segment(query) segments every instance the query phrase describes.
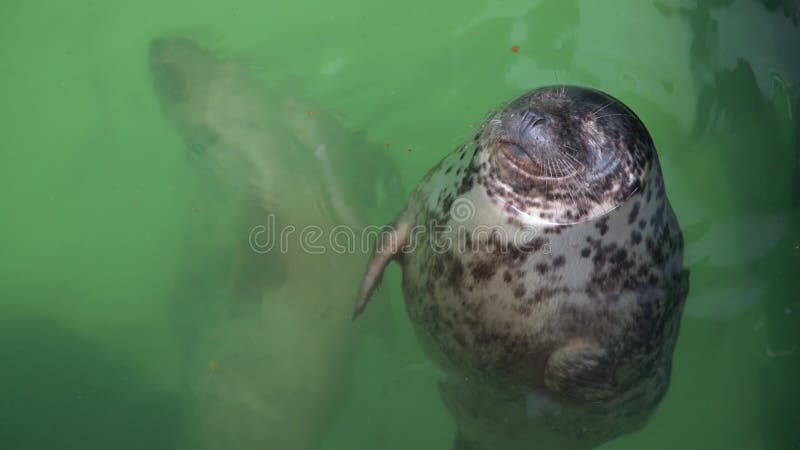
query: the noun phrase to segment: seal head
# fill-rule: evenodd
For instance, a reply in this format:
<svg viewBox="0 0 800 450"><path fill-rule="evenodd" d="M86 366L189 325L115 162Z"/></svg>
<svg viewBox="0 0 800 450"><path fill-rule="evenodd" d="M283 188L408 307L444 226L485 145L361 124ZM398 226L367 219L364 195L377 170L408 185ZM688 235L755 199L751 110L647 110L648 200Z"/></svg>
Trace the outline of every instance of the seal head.
<svg viewBox="0 0 800 450"><path fill-rule="evenodd" d="M652 141L645 127L636 115L618 100L605 93L587 88L568 86L539 88L515 100L499 111L482 127L480 149L489 152L490 173L488 178L501 200L524 213L554 224L569 224L589 220L606 213L624 202L641 187L650 160L654 154Z"/></svg>
<svg viewBox="0 0 800 450"><path fill-rule="evenodd" d="M201 47L192 40L176 38L158 38L151 43L149 51L149 61L155 82L155 87L159 96L164 97L174 102L183 99L192 94L190 87L196 85L204 78L208 78L206 74L211 74L218 63L214 59L209 52Z"/></svg>

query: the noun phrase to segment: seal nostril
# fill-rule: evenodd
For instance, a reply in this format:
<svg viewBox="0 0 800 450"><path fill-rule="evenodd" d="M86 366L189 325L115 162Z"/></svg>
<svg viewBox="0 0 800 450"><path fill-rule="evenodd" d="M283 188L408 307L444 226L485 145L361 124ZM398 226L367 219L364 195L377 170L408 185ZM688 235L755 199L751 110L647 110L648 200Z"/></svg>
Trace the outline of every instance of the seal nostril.
<svg viewBox="0 0 800 450"><path fill-rule="evenodd" d="M521 119L521 123L523 131L527 131L545 123L546 123L546 118L541 115L527 109L523 114Z"/></svg>

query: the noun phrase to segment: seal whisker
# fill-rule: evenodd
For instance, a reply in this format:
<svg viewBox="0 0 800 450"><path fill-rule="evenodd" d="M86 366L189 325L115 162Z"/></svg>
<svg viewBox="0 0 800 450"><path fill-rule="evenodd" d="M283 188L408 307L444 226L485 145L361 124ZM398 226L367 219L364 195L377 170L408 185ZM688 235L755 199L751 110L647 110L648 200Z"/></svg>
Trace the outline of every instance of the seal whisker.
<svg viewBox="0 0 800 450"><path fill-rule="evenodd" d="M564 158L560 158L559 161L562 164L569 169L569 172L575 172L576 170L575 166L569 161L568 160Z"/></svg>
<svg viewBox="0 0 800 450"><path fill-rule="evenodd" d="M569 158L576 163L582 168L584 167L584 164L580 161L574 156L568 152L563 152L562 155L568 158ZM570 150L577 152L577 150L573 149L573 148L565 144L564 147Z"/></svg>
<svg viewBox="0 0 800 450"><path fill-rule="evenodd" d="M586 175L583 171L579 171L576 176L581 194L586 196L591 199L596 203L600 203L600 199L598 195L591 187L591 183Z"/></svg>
<svg viewBox="0 0 800 450"><path fill-rule="evenodd" d="M565 174L574 172L574 167L572 170L568 169L569 164L566 160L558 158L555 162L561 169ZM567 189L565 190L567 194L570 198L571 203L573 206L577 206L577 203L573 195L572 183L567 185Z"/></svg>
<svg viewBox="0 0 800 450"><path fill-rule="evenodd" d="M573 195L573 191L578 197L581 197L581 194L586 190L586 186L581 184L582 176L581 172L574 167L570 162L566 160L562 160L562 162L565 166L569 167L569 169L574 175L573 179L568 186L567 192L569 193L571 201L572 201L573 207L577 208L579 207L578 203ZM577 183L573 180L578 180L578 183Z"/></svg>
<svg viewBox="0 0 800 450"><path fill-rule="evenodd" d="M635 117L628 113L616 113L614 114L609 114L596 117L595 116L595 120L598 120L610 117L620 116Z"/></svg>
<svg viewBox="0 0 800 450"><path fill-rule="evenodd" d="M560 176L562 177L571 174L572 170L569 170L568 165L564 164L565 160L562 158L557 158L555 159L554 160L554 164L561 172Z"/></svg>
<svg viewBox="0 0 800 450"><path fill-rule="evenodd" d="M609 106L610 106L613 104L613 100L612 102L609 102L603 106L591 112L590 115L591 116L596 118L595 115Z"/></svg>
<svg viewBox="0 0 800 450"><path fill-rule="evenodd" d="M556 179L561 177L556 175L555 159L548 159L547 164L549 177L555 181ZM559 201L555 201L556 215L560 217L563 213L563 201Z"/></svg>

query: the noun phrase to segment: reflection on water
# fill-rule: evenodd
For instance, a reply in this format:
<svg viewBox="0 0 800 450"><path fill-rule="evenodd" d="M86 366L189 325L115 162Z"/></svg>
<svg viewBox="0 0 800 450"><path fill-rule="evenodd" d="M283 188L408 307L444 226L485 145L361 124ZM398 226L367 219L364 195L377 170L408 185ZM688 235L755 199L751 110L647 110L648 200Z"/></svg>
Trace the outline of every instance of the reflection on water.
<svg viewBox="0 0 800 450"><path fill-rule="evenodd" d="M800 444L800 436L792 424L797 420L796 405L800 395L800 387L788 380L800 379L797 349L800 333L795 312L800 305L800 300L793 289L800 255L797 250L800 233L800 212L796 207L798 164L798 97L797 84L800 67L792 56L800 46L800 37L797 32L798 8L797 2L762 0L768 11L780 11L787 20L740 2L699 2L693 10L686 11L694 32L691 65L702 88L698 97L694 136L701 142L714 143L707 151L719 152L719 169L733 201L726 220L713 219L706 236L737 223L737 232L717 241L717 248L695 266L707 281L706 298L701 295L697 301L710 300L717 312L705 307L707 316L727 318L732 311L746 311L745 305L761 303L751 332L759 343L752 354L744 353L747 362L758 368L758 416L765 449L792 448ZM726 263L713 259L729 252ZM708 298L720 293L725 295L712 301ZM764 34L774 39L764 41Z"/></svg>

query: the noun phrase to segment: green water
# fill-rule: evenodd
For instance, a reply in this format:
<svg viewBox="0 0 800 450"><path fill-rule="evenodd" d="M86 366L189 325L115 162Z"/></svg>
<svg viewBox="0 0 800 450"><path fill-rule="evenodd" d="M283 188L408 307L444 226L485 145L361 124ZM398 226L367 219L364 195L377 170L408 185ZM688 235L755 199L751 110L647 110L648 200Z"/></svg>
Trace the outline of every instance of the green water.
<svg viewBox="0 0 800 450"><path fill-rule="evenodd" d="M262 80L298 90L392 159L407 193L432 165L469 135L490 109L532 87L557 83L587 84L608 91L632 107L646 123L659 149L670 199L684 228L692 284L675 356L671 389L647 428L604 445L606 449L800 449L800 297L796 292L800 253L800 144L797 127L800 40L798 4L788 1L588 1L340 2L106 2L84 1L45 3L6 0L0 6L1 99L0 213L0 449L184 449L191 406L182 366L185 354L176 336L176 315L187 318L171 304L176 276L188 264L183 247L191 223L214 208L204 202L181 140L163 116L153 90L146 57L151 40L166 33L185 33L246 59ZM320 444L323 449L449 449L455 428L438 399L435 371L425 361L403 311L398 267L391 267L382 287L391 306L391 326L361 338L348 380L329 387L343 395Z"/></svg>

